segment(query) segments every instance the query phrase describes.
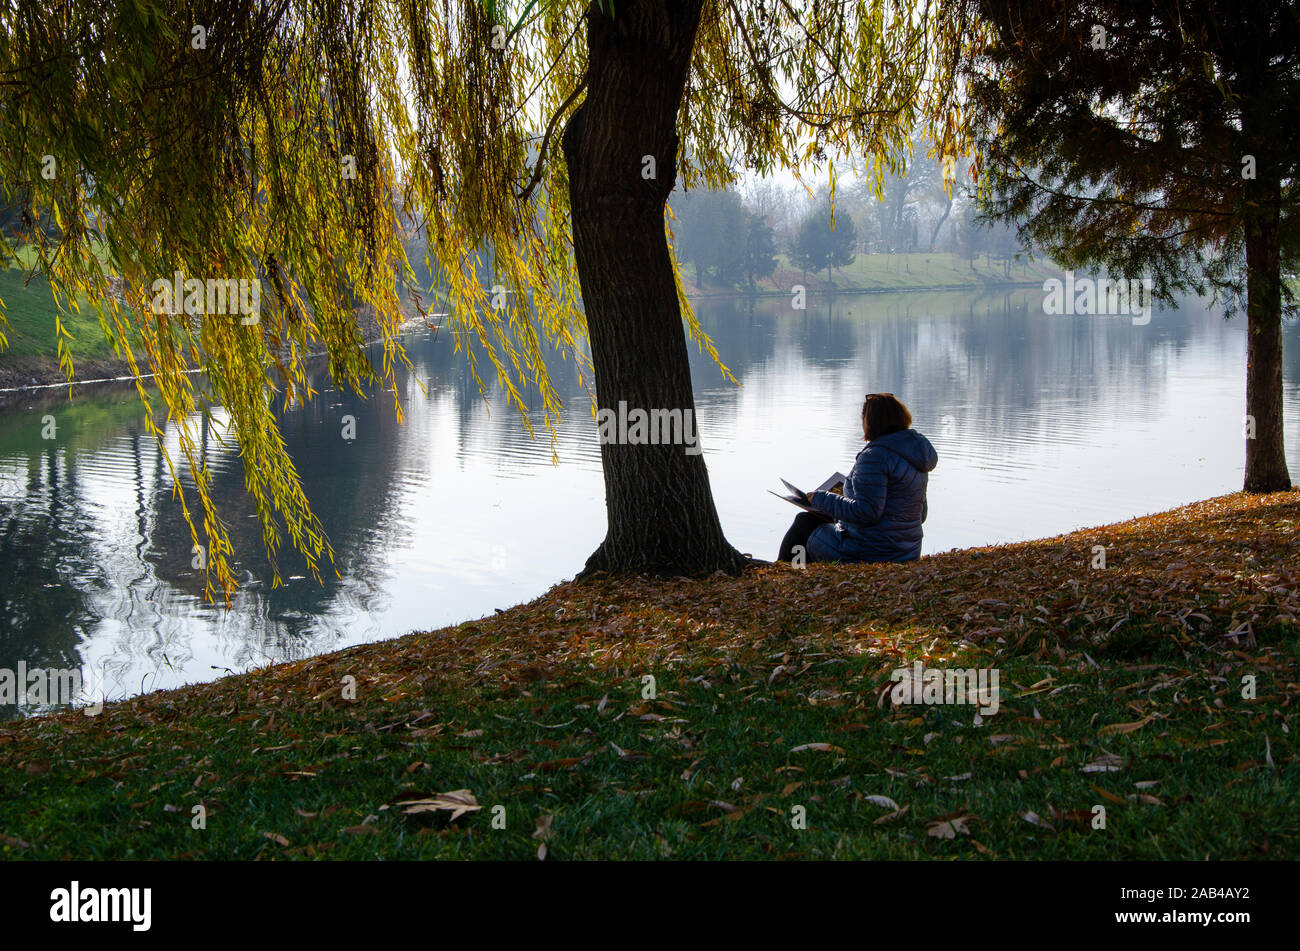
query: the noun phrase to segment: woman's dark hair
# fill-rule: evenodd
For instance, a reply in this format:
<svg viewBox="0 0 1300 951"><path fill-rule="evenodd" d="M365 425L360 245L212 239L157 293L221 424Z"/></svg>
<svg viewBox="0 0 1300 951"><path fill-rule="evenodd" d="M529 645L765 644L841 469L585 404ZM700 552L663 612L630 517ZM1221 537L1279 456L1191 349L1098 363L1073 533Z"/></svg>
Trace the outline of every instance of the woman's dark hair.
<svg viewBox="0 0 1300 951"><path fill-rule="evenodd" d="M867 440L873 440L911 427L912 417L907 407L891 393L866 394L862 410L862 416L865 425L864 430Z"/></svg>

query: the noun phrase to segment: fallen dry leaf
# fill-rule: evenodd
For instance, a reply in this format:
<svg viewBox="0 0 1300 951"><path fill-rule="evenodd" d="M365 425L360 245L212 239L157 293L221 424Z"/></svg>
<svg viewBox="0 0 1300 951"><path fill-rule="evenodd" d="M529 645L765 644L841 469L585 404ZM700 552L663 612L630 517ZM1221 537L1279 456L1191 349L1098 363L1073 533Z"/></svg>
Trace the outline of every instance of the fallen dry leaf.
<svg viewBox="0 0 1300 951"><path fill-rule="evenodd" d="M874 820L874 824L883 824L894 821L906 814L909 810L911 806L905 805L896 811L886 814Z"/></svg>
<svg viewBox="0 0 1300 951"><path fill-rule="evenodd" d="M532 837L545 841L550 838L552 834L552 827L554 818L553 814L543 814L536 819L536 827Z"/></svg>
<svg viewBox="0 0 1300 951"><path fill-rule="evenodd" d="M1125 800L1118 795L1110 792L1094 784L1089 784L1091 788L1104 798L1111 802L1118 804L1124 804Z"/></svg>
<svg viewBox="0 0 1300 951"><path fill-rule="evenodd" d="M1021 818L1027 823L1047 829L1049 831L1055 831L1054 827L1048 822L1032 811L1027 811L1020 814Z"/></svg>
<svg viewBox="0 0 1300 951"><path fill-rule="evenodd" d="M482 809L469 789L460 789L438 794L426 799L407 800L396 803L396 805L408 807L402 811L409 815L429 812L446 811L450 812L449 821L453 821L468 812L477 811Z"/></svg>
<svg viewBox="0 0 1300 951"><path fill-rule="evenodd" d="M557 759L545 761L538 764L537 769L546 772L553 772L565 769L572 769L585 762L586 757L566 757Z"/></svg>
<svg viewBox="0 0 1300 951"><path fill-rule="evenodd" d="M1117 735L1130 733L1140 729L1155 719L1154 713L1140 720L1131 722L1110 724L1102 727L1099 732L1099 736Z"/></svg>
<svg viewBox="0 0 1300 951"><path fill-rule="evenodd" d="M741 819L749 812L752 807L740 808L727 803L715 801L710 804L724 809L724 815L701 823L701 828L715 827L723 822L733 822ZM810 800L815 802L820 801L819 797L813 796Z"/></svg>
<svg viewBox="0 0 1300 951"><path fill-rule="evenodd" d="M1165 804L1159 798L1145 793L1135 793L1129 795L1128 799L1135 799L1145 804L1162 806Z"/></svg>
<svg viewBox="0 0 1300 951"><path fill-rule="evenodd" d="M937 818L927 823L927 835L944 839L952 839L958 834L969 835L970 831L966 823L976 818L972 815L963 812Z"/></svg>
<svg viewBox="0 0 1300 951"><path fill-rule="evenodd" d="M791 749L791 753L807 751L814 751L844 753L845 751L843 748L827 743L822 742L799 745Z"/></svg>
<svg viewBox="0 0 1300 951"><path fill-rule="evenodd" d="M1123 767L1124 763L1123 758L1117 755L1107 753L1099 757L1092 762L1082 767L1080 771L1086 773L1119 771Z"/></svg>

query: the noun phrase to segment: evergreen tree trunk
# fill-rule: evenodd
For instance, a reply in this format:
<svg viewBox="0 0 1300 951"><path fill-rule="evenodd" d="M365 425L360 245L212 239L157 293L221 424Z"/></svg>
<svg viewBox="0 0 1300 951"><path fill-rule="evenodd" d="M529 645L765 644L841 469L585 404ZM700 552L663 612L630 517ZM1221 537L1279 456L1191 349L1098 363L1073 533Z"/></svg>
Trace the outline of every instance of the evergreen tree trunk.
<svg viewBox="0 0 1300 951"><path fill-rule="evenodd" d="M569 175L575 252L592 352L598 408L603 411L677 409L694 421L694 404L686 342L665 231L664 208L676 178L677 119L704 0L618 0L612 19L592 4L587 13L589 68L586 98L567 124L562 142ZM597 570L678 573L740 570L746 561L723 536L702 455L688 453L685 445L601 443L608 523L606 538L588 560L583 575Z"/></svg>
<svg viewBox="0 0 1300 951"><path fill-rule="evenodd" d="M1254 421L1254 438L1247 439L1244 489L1249 492L1269 492L1289 489L1291 484L1285 456L1283 417L1283 344L1281 315L1280 250L1280 185L1272 168L1264 168L1262 156L1257 180L1246 182L1248 193L1253 192L1253 212L1246 221L1248 347L1247 354L1246 411Z"/></svg>

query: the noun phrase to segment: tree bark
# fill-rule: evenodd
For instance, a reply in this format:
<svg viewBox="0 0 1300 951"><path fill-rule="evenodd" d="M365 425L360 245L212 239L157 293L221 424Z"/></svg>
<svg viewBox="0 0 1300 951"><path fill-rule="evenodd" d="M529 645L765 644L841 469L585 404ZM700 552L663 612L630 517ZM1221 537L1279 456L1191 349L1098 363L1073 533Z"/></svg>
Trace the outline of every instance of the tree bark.
<svg viewBox="0 0 1300 951"><path fill-rule="evenodd" d="M953 205L953 199L949 197L944 213L935 226L930 237L928 248L930 253L934 253L934 248L938 233L949 216Z"/></svg>
<svg viewBox="0 0 1300 951"><path fill-rule="evenodd" d="M1257 179L1246 183L1251 211L1246 220L1245 233L1247 268L1247 353L1246 412L1254 422L1253 438L1247 439L1244 491L1259 493L1287 490L1292 487L1285 456L1283 416L1283 343L1281 315L1280 233L1280 184L1273 169L1261 161Z"/></svg>
<svg viewBox="0 0 1300 951"><path fill-rule="evenodd" d="M592 4L587 11L589 66L586 98L566 125L562 143L569 176L575 254L591 346L598 411L679 410L694 422L694 403L687 348L665 232L664 206L675 182L679 141L676 125L704 0L618 0L611 18ZM682 444L624 444L601 441L608 524L606 538L588 560L582 576L599 570L683 574L741 570L747 560L726 541L718 518L703 457Z"/></svg>

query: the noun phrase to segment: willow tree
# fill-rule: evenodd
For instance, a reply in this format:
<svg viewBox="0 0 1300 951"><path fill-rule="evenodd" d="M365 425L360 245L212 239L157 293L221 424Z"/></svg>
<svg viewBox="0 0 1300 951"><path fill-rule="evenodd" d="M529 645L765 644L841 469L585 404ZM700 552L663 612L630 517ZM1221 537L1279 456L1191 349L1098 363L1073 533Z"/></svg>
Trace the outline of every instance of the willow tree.
<svg viewBox="0 0 1300 951"><path fill-rule="evenodd" d="M11 0L0 9L0 183L28 201L26 240L64 307L93 306L110 340L138 374L154 373L157 392L138 386L152 419L166 413L194 482L182 505L198 500L212 583L229 584L227 534L211 501L194 423L220 406L230 419L272 556L286 532L316 570L330 552L275 425L277 402L311 398L303 363L313 349L325 350L337 386L388 382L405 358L395 331L413 274L400 238L414 220L428 230L430 269L449 292L450 330L477 343L494 373L470 363L481 382L494 376L506 402L524 414L523 385L536 385L551 435L559 404L542 356L549 348L574 359L594 378L593 409L694 410L686 335L718 359L687 305L669 242L666 202L676 182L723 186L743 171L836 175L832 160L883 174L905 160L916 128L930 128L935 149L955 148L960 140L952 81L964 33L952 7L893 0L793 3L780 0L558 0L522 3L416 0L71 0L54 6ZM719 524L702 456L682 445L602 444L609 532L586 569L692 572L742 567ZM263 290L257 322L204 308L159 306L157 280L253 280ZM367 361L355 309L374 315L383 339L383 360ZM496 262L492 287L475 277L487 248ZM203 370L210 386L197 388L190 369ZM60 330L61 357L73 346Z"/></svg>

